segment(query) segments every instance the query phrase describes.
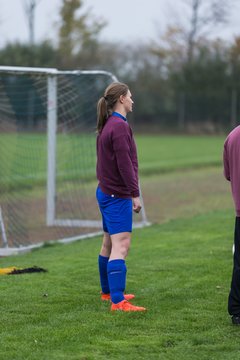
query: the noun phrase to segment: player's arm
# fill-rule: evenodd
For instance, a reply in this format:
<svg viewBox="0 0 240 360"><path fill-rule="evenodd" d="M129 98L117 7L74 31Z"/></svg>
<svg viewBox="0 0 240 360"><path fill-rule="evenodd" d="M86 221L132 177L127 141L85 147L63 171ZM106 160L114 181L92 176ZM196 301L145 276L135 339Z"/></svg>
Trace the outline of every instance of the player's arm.
<svg viewBox="0 0 240 360"><path fill-rule="evenodd" d="M131 157L131 136L125 124L119 123L116 127L116 129L113 135L113 147L119 171L122 179L129 190L133 198L139 198L140 193L139 191L138 180L136 177Z"/></svg>
<svg viewBox="0 0 240 360"><path fill-rule="evenodd" d="M228 160L227 143L225 143L224 146L223 157L224 173L225 178L229 181L231 180L230 177L229 160Z"/></svg>

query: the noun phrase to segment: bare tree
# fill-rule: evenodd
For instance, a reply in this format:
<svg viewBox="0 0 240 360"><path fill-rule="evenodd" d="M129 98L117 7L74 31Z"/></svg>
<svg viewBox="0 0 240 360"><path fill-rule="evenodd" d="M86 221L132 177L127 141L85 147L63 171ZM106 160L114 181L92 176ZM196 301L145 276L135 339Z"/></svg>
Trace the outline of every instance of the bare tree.
<svg viewBox="0 0 240 360"><path fill-rule="evenodd" d="M232 6L237 0L180 0L176 6L176 1L172 0L169 0L168 5L167 17L170 19L166 30L164 34L160 34L158 43L152 44L152 52L163 60L169 67L169 64L173 64L173 66L181 66L187 62L191 63L199 45L206 42L208 38L213 38L217 30L229 21L230 12L234 7Z"/></svg>
<svg viewBox="0 0 240 360"><path fill-rule="evenodd" d="M42 0L23 0L23 5L24 9L28 24L29 30L29 41L30 45L33 45L35 42L35 11L37 6L40 2Z"/></svg>
<svg viewBox="0 0 240 360"><path fill-rule="evenodd" d="M181 85L178 95L178 121L180 129L184 129L186 124L186 90L188 82L188 73L184 69L190 69L189 65L193 62L195 56L197 51L203 44L207 44L208 40L216 34L216 29L222 25L227 23L229 19L230 11L233 7L235 0L180 0L176 6L176 1L169 2L170 20L169 25L164 35L159 38L159 43L152 46L152 53L159 57L162 62L162 68L166 67L166 73L179 72L179 82ZM233 98L233 108L236 102L234 95Z"/></svg>
<svg viewBox="0 0 240 360"><path fill-rule="evenodd" d="M187 44L187 58L190 63L193 59L195 47L197 42L201 36L205 36L210 33L215 29L220 26L227 23L229 19L230 11L232 5L234 4L235 0L182 0L184 14L187 14L189 19L189 23L186 28L185 33Z"/></svg>

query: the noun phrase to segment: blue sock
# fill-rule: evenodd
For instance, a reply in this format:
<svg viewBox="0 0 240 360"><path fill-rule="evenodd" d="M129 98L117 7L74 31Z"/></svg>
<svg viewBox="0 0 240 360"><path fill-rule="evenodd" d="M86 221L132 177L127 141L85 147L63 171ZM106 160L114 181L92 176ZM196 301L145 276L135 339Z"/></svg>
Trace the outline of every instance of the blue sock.
<svg viewBox="0 0 240 360"><path fill-rule="evenodd" d="M126 270L125 260L119 259L115 259L117 260L112 260L108 262L107 270L108 274L108 279L110 290L111 299L114 304L118 303L124 300L124 292L126 284L126 276L127 268Z"/></svg>
<svg viewBox="0 0 240 360"><path fill-rule="evenodd" d="M100 281L102 292L102 293L106 294L109 294L110 292L108 280L107 267L109 258L104 256L99 255L98 262L99 267Z"/></svg>

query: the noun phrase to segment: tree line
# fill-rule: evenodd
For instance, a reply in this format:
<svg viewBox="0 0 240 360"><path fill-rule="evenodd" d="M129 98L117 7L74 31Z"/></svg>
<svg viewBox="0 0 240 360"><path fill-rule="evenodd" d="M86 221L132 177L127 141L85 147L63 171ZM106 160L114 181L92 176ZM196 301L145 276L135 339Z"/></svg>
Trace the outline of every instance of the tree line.
<svg viewBox="0 0 240 360"><path fill-rule="evenodd" d="M189 14L189 23L187 27L176 20L169 24L164 34L159 35L158 40L134 44L100 41L101 30L108 24L102 19L93 18L91 11L81 12L83 5L83 0L62 0L59 16L58 37L57 45L48 40L36 44L18 43L7 43L0 51L0 65L23 66L52 67L60 69L106 70L115 74L119 80L128 83L134 96L135 107L131 119L135 127L144 131L155 131L159 130L174 131L204 132L213 133L228 130L237 125L240 112L239 100L240 90L240 35L227 42L215 37L208 36L212 28L227 23L229 6L233 0L226 1L204 0L181 0L185 14Z"/></svg>

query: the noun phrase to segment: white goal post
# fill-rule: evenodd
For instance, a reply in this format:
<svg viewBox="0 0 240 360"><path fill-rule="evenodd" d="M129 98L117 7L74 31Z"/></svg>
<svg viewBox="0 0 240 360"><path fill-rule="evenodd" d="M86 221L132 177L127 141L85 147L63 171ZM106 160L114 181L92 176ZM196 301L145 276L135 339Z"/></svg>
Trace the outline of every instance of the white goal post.
<svg viewBox="0 0 240 360"><path fill-rule="evenodd" d="M97 234L101 228L101 223L100 219L81 219L81 215L79 218L58 216L56 209L56 200L58 195L56 182L57 178L57 156L58 112L59 106L62 100L59 97L58 80L60 76L75 78L83 76L86 77L104 76L108 82L118 81L116 77L110 72L100 70L84 71L79 70L69 71L62 71L52 68L9 67L7 66L0 66L0 76L17 76L21 75L32 76L40 76L45 79L47 92L46 97L46 112L47 148L46 203L46 208L45 219L47 227L61 228L79 228L83 227L89 229L93 228L98 229ZM73 241L83 237L93 236L95 234L89 231L84 234L65 235L61 236L61 230L58 230L57 240L64 242ZM146 214L145 209L143 204L140 219L134 221L133 225L135 228L149 225ZM2 234L4 234L3 247L14 247L14 240L11 245L6 244L7 235L7 228L2 226ZM24 247L35 247L31 242L27 244L21 243L17 246ZM4 224L4 201L1 212L1 224ZM64 83L61 87L61 97L65 90ZM1 124L1 101L0 103L0 126ZM94 123L90 127L94 133ZM67 120L63 119L67 124L68 118L66 115ZM0 207L1 205L1 194L0 192ZM5 100L4 107L6 106L7 100ZM75 200L72 194L71 199ZM142 204L144 203L141 194ZM12 112L12 108L7 113ZM61 114L62 118L64 118L64 114ZM70 214L70 209L66 213ZM95 103L91 106L96 107ZM71 105L73 109L76 106ZM39 246L38 240L36 245ZM69 98L73 95L69 94Z"/></svg>

